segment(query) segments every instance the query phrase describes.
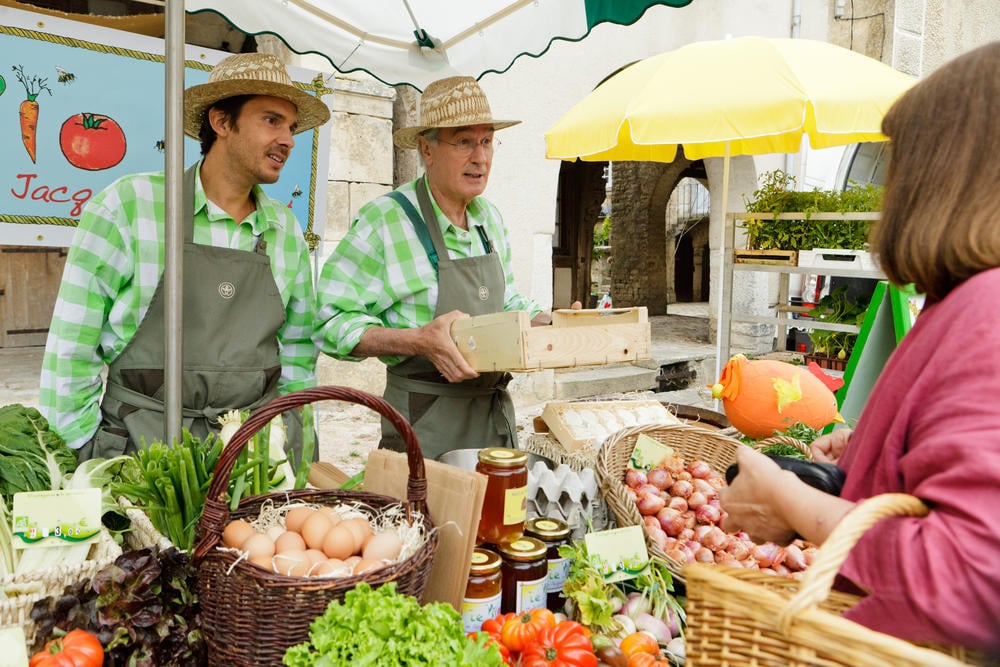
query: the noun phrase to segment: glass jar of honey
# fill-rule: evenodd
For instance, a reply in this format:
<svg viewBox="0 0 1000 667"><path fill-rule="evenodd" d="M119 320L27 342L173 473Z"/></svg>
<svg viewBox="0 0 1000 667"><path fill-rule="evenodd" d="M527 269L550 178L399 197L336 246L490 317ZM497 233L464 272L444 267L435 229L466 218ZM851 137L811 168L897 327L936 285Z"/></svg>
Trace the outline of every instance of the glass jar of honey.
<svg viewBox="0 0 1000 667"><path fill-rule="evenodd" d="M546 545L547 571L546 585L547 601L548 608L554 610L561 610L565 604L565 599L562 595L563 588L568 576L570 565L570 559L559 555L559 546L569 544L571 529L567 523L557 518L536 517L527 521L525 527L525 535L536 538Z"/></svg>
<svg viewBox="0 0 1000 667"><path fill-rule="evenodd" d="M517 540L523 533L527 504L527 452L510 448L492 447L479 450L476 471L487 476L487 485L477 535L477 544L487 543L497 545Z"/></svg>
<svg viewBox="0 0 1000 667"><path fill-rule="evenodd" d="M546 595L545 584L547 573L546 545L536 538L522 537L512 542L504 543L499 547L502 558L502 590L501 613L516 613L546 606Z"/></svg>
<svg viewBox="0 0 1000 667"><path fill-rule="evenodd" d="M465 633L480 631L483 621L500 615L502 594L501 581L501 569L502 561L499 554L484 548L476 548L473 553L467 585L462 605L462 619Z"/></svg>

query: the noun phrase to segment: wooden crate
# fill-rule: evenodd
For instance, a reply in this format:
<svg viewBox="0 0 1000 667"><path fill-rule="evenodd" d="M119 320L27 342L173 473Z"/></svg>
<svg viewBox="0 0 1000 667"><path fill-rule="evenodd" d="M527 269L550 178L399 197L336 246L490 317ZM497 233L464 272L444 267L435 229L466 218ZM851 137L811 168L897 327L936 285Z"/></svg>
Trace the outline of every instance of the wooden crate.
<svg viewBox="0 0 1000 667"><path fill-rule="evenodd" d="M734 263L741 263L780 265L797 266L797 251L791 250L764 250L742 249L734 249Z"/></svg>
<svg viewBox="0 0 1000 667"><path fill-rule="evenodd" d="M529 313L522 311L512 311L472 317L454 322L451 330L452 336L462 354L477 371L521 371L633 362L650 358L651 334L645 306L630 308L577 310L563 309L553 311L552 326L531 327Z"/></svg>
<svg viewBox="0 0 1000 667"><path fill-rule="evenodd" d="M587 450L596 451L608 436L624 428L645 424L677 424L681 421L660 402L651 400L595 401L554 401L547 403L541 415L551 433L568 452Z"/></svg>

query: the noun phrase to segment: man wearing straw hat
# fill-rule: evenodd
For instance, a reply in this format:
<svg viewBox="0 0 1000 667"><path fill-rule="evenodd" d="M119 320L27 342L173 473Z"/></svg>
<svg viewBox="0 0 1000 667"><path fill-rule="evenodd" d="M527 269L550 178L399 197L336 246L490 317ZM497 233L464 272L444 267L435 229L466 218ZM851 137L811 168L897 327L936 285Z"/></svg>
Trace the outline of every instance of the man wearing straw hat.
<svg viewBox="0 0 1000 667"><path fill-rule="evenodd" d="M497 208L481 195L486 187L495 150L500 143L493 133L521 122L494 119L484 92L472 77L450 77L430 83L421 95L419 124L393 133L396 146L417 149L426 174L363 206L349 231L323 267L318 284L317 343L321 351L339 359L356 360L377 355L388 365L385 398L413 425L425 457L434 458L451 449L517 445L513 406L506 389L509 373L477 373L461 355L450 335L451 323L462 317L512 310L526 310L542 324L550 320L535 301L519 294L515 288L508 234ZM402 441L388 423L383 419L381 446L402 450Z"/></svg>
<svg viewBox="0 0 1000 667"><path fill-rule="evenodd" d="M307 247L294 215L287 207L265 195L259 185L276 182L295 142L292 135L324 124L331 116L324 102L296 87L281 62L269 55L252 53L230 56L214 66L207 83L185 90L184 134L201 141L202 158L184 174L183 337L183 426L199 438L218 430L217 417L230 409L253 410L279 394L314 385L316 350L312 342L314 297ZM164 437L164 298L163 289L165 177L160 172L123 176L90 200L84 209L67 260L44 355L40 396L41 410L54 428L82 459L115 456ZM290 431L289 441L300 447L301 428L296 439ZM102 401L102 372L107 369L107 380Z"/></svg>

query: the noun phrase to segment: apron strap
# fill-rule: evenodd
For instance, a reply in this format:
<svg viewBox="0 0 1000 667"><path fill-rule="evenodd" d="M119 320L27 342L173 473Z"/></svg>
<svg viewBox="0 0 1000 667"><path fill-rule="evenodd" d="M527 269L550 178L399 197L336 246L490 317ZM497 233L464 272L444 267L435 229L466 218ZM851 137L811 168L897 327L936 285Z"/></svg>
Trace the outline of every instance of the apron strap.
<svg viewBox="0 0 1000 667"><path fill-rule="evenodd" d="M407 197L398 191L394 190L388 193L388 196L399 204L407 216L411 221L417 234L418 238L426 251L436 275L438 271L438 254L429 235L427 227L423 219L416 209Z"/></svg>
<svg viewBox="0 0 1000 667"><path fill-rule="evenodd" d="M105 391L106 395L125 404L142 410L163 413L165 408L163 402L154 398L127 388L117 383L109 383ZM207 406L200 409L182 408L182 416L186 418L203 418L214 420L232 408L228 407L218 408L211 406ZM252 412L276 397L277 393L272 390L250 405L240 409Z"/></svg>

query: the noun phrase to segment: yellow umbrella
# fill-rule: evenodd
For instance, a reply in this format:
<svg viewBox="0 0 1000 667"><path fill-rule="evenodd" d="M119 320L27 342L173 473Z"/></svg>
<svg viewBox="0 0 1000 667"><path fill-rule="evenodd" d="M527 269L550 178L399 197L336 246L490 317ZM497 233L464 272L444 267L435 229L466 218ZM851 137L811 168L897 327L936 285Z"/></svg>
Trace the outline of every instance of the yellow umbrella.
<svg viewBox="0 0 1000 667"><path fill-rule="evenodd" d="M678 49L644 59L609 78L574 107L546 132L547 157L554 159L672 161L680 145L688 159L729 155L797 152L804 134L816 148L887 139L880 131L881 118L890 106L915 80L871 58L828 43L810 40L743 37L729 40L692 43Z"/></svg>
<svg viewBox="0 0 1000 667"><path fill-rule="evenodd" d="M722 202L728 202L729 156L797 152L805 135L814 149L888 139L880 131L882 117L896 99L916 80L864 55L828 43L801 39L773 39L750 36L720 41L698 42L638 62L607 79L546 132L546 157L558 159L663 161L673 161L680 146L688 159L724 157ZM722 328L722 316L731 303L731 274L720 261L716 370L717 377L729 351L729 331ZM731 233L721 244L726 253L733 242Z"/></svg>

